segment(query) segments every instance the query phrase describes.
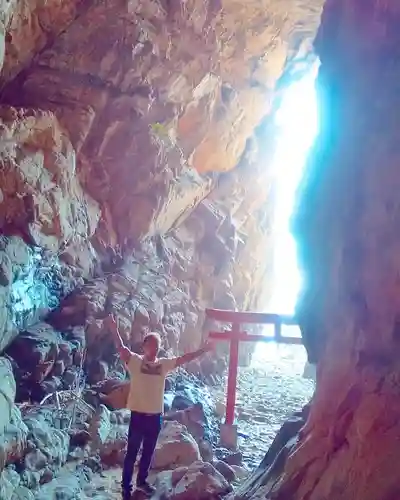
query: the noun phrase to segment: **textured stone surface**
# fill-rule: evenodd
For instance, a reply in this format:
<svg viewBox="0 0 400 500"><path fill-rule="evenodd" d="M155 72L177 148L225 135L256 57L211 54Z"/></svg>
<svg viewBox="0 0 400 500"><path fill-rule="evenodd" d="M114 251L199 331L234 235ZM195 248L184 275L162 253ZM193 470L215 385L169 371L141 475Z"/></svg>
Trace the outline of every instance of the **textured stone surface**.
<svg viewBox="0 0 400 500"><path fill-rule="evenodd" d="M1 197L0 204L0 226L5 231L20 231L27 238L29 243L53 250L58 250L72 241L78 243L87 240L94 232L99 216L99 208L82 190L75 175L75 153L66 134L59 127L55 118L51 113L31 110L18 110L4 106L0 111L0 141L3 145L0 153L2 168L0 172Z"/></svg>
<svg viewBox="0 0 400 500"><path fill-rule="evenodd" d="M196 500L217 499L222 497L232 489L221 473L210 464L197 461L186 467L180 467L172 471L168 471L161 474L157 477L157 488L163 498L170 500Z"/></svg>
<svg viewBox="0 0 400 500"><path fill-rule="evenodd" d="M0 436L0 469L3 469L6 465L15 463L22 459L26 451L28 429L26 425L22 420L21 413L18 407L14 405L11 409L11 417L9 423L5 426L4 430Z"/></svg>
<svg viewBox="0 0 400 500"><path fill-rule="evenodd" d="M153 462L153 468L160 470L166 470L190 464L201 458L198 446L195 440L188 432L186 427L177 422L172 421L165 423L161 431L159 440L157 445Z"/></svg>
<svg viewBox="0 0 400 500"><path fill-rule="evenodd" d="M103 217L112 242L113 230L120 242L167 230L209 192L214 178L206 173L230 170L237 164L255 127L268 112L273 88L285 65L285 61L297 52L300 42L310 42L319 19L320 1L310 5L292 0L282 9L278 1L252 1L243 8L238 2L194 1L190 5L128 2L113 0L92 4L52 0L44 5L22 1L17 3L8 29L3 77L5 100L19 105L37 107L52 111L66 130L78 154L78 169L81 180L91 195L103 205ZM28 19L29 30L24 29L23 19ZM246 16L246 28L241 22Z"/></svg>
<svg viewBox="0 0 400 500"><path fill-rule="evenodd" d="M1 74L0 153L1 167L0 230L20 237L28 256L34 245L46 250L61 270L46 274L46 281L62 282L49 302L38 292L29 304L20 299L18 313L25 321L18 321L7 312L17 275L7 254L0 254L0 302L0 350L8 346L17 333L12 323L24 330L47 314L73 287L80 286L48 320L67 342L86 340L87 353L68 361L57 357L41 360L50 364L34 400L44 392L72 385L80 358L84 356L91 384L107 377L124 379L124 369L117 364L111 339L102 322L108 311L116 314L125 337L134 349L151 328L161 333L167 352L197 348L203 336L204 307L210 306L247 309L263 307L269 295L264 285L272 264L271 225L272 210L264 207L274 194L268 175L265 127L255 128L267 120L274 88L286 64L301 51L307 53L319 19L321 2L290 1L283 9L278 1L250 1L245 8L236 2L149 3L115 0L94 3L52 0L44 3L20 0L0 6L6 31L4 68ZM208 359L190 368L204 378L218 368ZM33 266L32 259L26 259L24 273ZM82 328L77 339L76 328Z"/></svg>
<svg viewBox="0 0 400 500"><path fill-rule="evenodd" d="M0 3L0 99L0 251L0 350L9 356L17 382L17 402L36 402L57 390L81 390L86 401L98 408L105 395L126 381L126 371L119 359L103 318L110 313L116 314L124 340L135 351L150 330L160 332L165 355L196 349L205 335L204 308L211 306L236 309L264 308L271 290L265 284L272 267L272 231L274 187L268 167L274 146L267 127L275 85L298 54L309 54L323 0L252 0L245 2L212 0L183 2L107 0L92 2L77 0L14 0ZM86 457L90 451L85 447L70 456L70 434L56 427L50 408L28 408L19 421L14 407L1 439L6 496L26 495L29 488L41 497L78 495L88 477L51 481L69 457ZM111 427L107 411L101 408L103 419L81 422L71 435L89 438L103 460L120 464L126 422ZM197 442L176 422L175 433L168 435L158 455L159 468L181 466L182 447L186 447L185 466L201 458ZM182 483L175 494L201 497L200 488L215 496L225 491L225 482L212 467L202 463L190 474L191 494ZM208 356L188 368L203 380L212 381L225 367L224 358ZM204 438L197 412L182 412L176 418L189 422L190 432L200 440ZM26 468L12 484L11 462ZM202 448L203 458L211 454Z"/></svg>
<svg viewBox="0 0 400 500"><path fill-rule="evenodd" d="M253 498L267 498L273 484L278 481L283 473L288 457L295 447L299 439L299 435L301 428L305 425L309 412L309 406L306 406L303 410L296 413L289 418L283 425L275 437L264 458L259 465L236 490L232 497L236 500L241 500Z"/></svg>
<svg viewBox="0 0 400 500"><path fill-rule="evenodd" d="M0 435L2 434L9 423L11 419L12 409L14 403L16 390L16 386L11 364L6 358L0 358L0 378L1 382L0 389Z"/></svg>
<svg viewBox="0 0 400 500"><path fill-rule="evenodd" d="M397 466L399 454L399 346L398 341L399 281L398 194L400 179L399 172L397 110L399 105L398 82L398 59L400 7L396 1L372 2L327 0L316 45L321 61L319 84L323 102L321 131L300 199L300 211L295 223L302 245L301 258L307 285L299 307L299 315L312 360L318 359L317 387L309 417L297 445L289 456L283 474L265 489L261 498L278 500L315 500L325 498L352 500L394 499L400 495ZM249 498L260 498L256 492Z"/></svg>

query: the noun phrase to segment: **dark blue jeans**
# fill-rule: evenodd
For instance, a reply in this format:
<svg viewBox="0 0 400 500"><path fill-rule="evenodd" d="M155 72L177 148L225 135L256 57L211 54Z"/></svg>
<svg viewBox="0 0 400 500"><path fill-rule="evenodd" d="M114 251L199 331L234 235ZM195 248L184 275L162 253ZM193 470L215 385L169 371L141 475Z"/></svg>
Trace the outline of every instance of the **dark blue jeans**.
<svg viewBox="0 0 400 500"><path fill-rule="evenodd" d="M161 429L162 419L162 414L145 414L132 411L128 434L128 439L127 450L124 462L122 478L122 486L124 491L130 491L132 487L132 480L134 467L140 447L143 444L142 454L139 465L139 470L137 478L137 485L142 484L146 481L153 456L159 434Z"/></svg>

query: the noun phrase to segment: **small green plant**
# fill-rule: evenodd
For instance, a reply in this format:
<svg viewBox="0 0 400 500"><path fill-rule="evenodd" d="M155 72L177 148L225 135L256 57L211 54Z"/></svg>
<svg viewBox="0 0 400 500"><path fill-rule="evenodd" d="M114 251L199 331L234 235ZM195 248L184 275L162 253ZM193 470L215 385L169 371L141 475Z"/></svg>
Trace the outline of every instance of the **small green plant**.
<svg viewBox="0 0 400 500"><path fill-rule="evenodd" d="M177 143L176 138L174 134L174 128L172 123L166 124L157 122L149 125L150 134L152 142L159 148L159 155L165 159L167 154L173 151L179 152L180 156L183 157L183 152Z"/></svg>
<svg viewBox="0 0 400 500"><path fill-rule="evenodd" d="M150 131L151 139L154 144L159 147L159 151L161 156L165 156L166 153L174 149L175 145L171 139L169 132L168 126L161 123L157 122L149 125Z"/></svg>
<svg viewBox="0 0 400 500"><path fill-rule="evenodd" d="M166 125L162 124L163 123L155 122L157 123L150 124L150 129L152 133L153 134L160 138L165 138L169 137L168 133L168 129Z"/></svg>

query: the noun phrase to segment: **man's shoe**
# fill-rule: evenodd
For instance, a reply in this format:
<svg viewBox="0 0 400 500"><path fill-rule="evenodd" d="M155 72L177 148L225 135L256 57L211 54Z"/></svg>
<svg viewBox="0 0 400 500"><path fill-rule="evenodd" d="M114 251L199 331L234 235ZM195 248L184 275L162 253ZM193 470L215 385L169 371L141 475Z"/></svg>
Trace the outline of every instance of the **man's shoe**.
<svg viewBox="0 0 400 500"><path fill-rule="evenodd" d="M146 482L142 483L138 483L136 488L138 492L139 491L142 492L147 495L150 496L154 494L156 490L153 486L150 485Z"/></svg>

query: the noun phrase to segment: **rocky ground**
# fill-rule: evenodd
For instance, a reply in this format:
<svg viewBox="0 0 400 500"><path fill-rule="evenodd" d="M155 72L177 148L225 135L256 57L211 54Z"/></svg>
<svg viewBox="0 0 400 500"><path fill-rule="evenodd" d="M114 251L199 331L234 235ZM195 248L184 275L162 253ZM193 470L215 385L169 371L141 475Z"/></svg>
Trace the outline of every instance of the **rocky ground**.
<svg viewBox="0 0 400 500"><path fill-rule="evenodd" d="M241 435L239 452L229 452L217 446L217 415L224 409L223 384L219 382L210 392L217 400L215 405L208 389L192 375L181 372L169 380L166 396L166 420L156 450L152 480L157 487L157 498L180 500L200 498L216 498L227 493L247 475L248 471L260 463L275 434L287 416L307 402L313 390L312 382L302 378L305 357L299 346L267 346L257 347L251 366L240 370L237 412ZM11 421L5 424L0 450L0 499L46 500L60 498L73 500L91 498L102 500L112 500L120 496L119 485L129 417L127 410L113 410L102 404L98 404L94 414L84 417L81 413L68 431L54 407L14 404L12 408ZM1 367L3 377L11 379L8 397L12 397L13 384L9 362L3 357Z"/></svg>
<svg viewBox="0 0 400 500"><path fill-rule="evenodd" d="M234 481L239 482L246 476L248 471L259 465L278 431L287 418L294 412L299 410L309 401L314 389L314 381L303 378L303 372L306 359L304 348L297 346L266 344L259 344L256 349L251 366L247 368L241 368L239 373L238 388L237 414L240 434L239 439L240 453L231 455L223 458L231 463L231 467L236 476ZM95 476L94 482L99 496L102 491L107 491L107 499L119 498L120 469L112 469ZM217 411L221 414L224 409L225 387L222 383L210 389L215 398ZM232 472L218 461L216 466L227 476L228 482L234 477ZM154 481L160 483L160 479L154 474ZM218 455L223 450L216 450Z"/></svg>
<svg viewBox="0 0 400 500"><path fill-rule="evenodd" d="M250 469L256 467L261 461L279 429L284 422L293 412L298 411L309 401L314 389L314 381L303 378L303 373L306 360L306 355L304 347L293 345L257 344L250 368L240 368L238 382L237 416L239 429L239 446L243 456L243 464ZM224 410L225 392L225 386L217 386L213 391L216 398L221 404L217 404L219 411Z"/></svg>

